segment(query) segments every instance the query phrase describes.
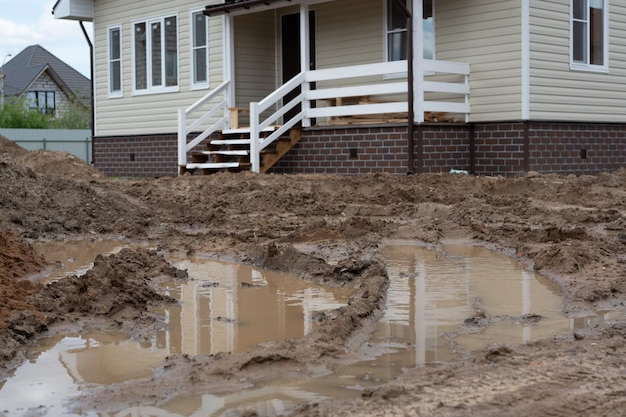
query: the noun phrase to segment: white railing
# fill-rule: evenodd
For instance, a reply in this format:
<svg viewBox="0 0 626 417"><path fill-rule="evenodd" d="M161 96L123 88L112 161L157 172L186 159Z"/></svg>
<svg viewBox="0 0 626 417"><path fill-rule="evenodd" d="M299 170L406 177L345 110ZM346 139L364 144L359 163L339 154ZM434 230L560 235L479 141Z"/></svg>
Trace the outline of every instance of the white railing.
<svg viewBox="0 0 626 417"><path fill-rule="evenodd" d="M260 152L301 121L304 128L310 126L311 119L383 114L404 114L405 119L409 108L407 99L408 85L406 78L407 61L388 62L306 71L300 73L260 101L250 103L250 160L253 172L260 172ZM424 112L438 112L464 114L466 123L470 114L469 97L470 89L469 84L470 64L443 61L423 60L423 76L417 78L417 90L414 97L415 121L419 123L424 122ZM187 152L220 128L228 128L228 102L230 83L225 82L187 110L179 110L179 166L185 166ZM199 108L217 97L224 92L224 99L199 119L187 126L186 120ZM188 134L194 131L207 120L218 114L224 109L222 117L188 144L186 140ZM299 88L299 93L285 104L285 96ZM299 106L299 111L286 121L285 115ZM324 101L333 105L312 106L311 102L322 104ZM355 102L354 98L364 98L369 100ZM273 109L273 113L266 117L262 116ZM261 134L268 131L272 131L267 137ZM315 83L316 89L311 89L311 83ZM354 85L350 86L339 86L343 83ZM428 94L429 100L423 98Z"/></svg>
<svg viewBox="0 0 626 417"><path fill-rule="evenodd" d="M251 167L253 172L260 172L260 154L262 150L285 133L304 118L306 112L304 99L306 94L304 90L307 86L305 82L306 72L301 72L265 98L259 102L254 102L250 103L250 136L251 144L250 157ZM300 111L294 116L287 120L267 137L261 138L261 133L272 124L277 125L286 113L293 109L300 104ZM299 94L263 120L260 120L261 114L273 106L278 107L286 95L298 88L300 87Z"/></svg>
<svg viewBox="0 0 626 417"><path fill-rule="evenodd" d="M187 163L187 153L196 146L202 142L213 133L221 129L225 129L229 127L229 102L231 83L227 80L214 89L188 108L178 110L178 163L179 167L184 168ZM210 108L211 109L190 123L187 123L193 118L194 114L204 106L212 102L220 97L221 94L222 99ZM190 133L200 131L202 132L187 144L187 138ZM203 129L205 123L213 121L215 117L219 118L207 128Z"/></svg>
<svg viewBox="0 0 626 417"><path fill-rule="evenodd" d="M423 121L423 112L436 112L465 114L465 122L469 122L470 106L469 101L470 87L469 83L470 65L466 63L462 63L436 60L423 60L423 67L425 76L422 84L424 93L441 93L458 99L458 101L434 100L423 100L422 114L416 116L421 117L419 121ZM428 80L442 75L447 76L451 75L461 78L455 82L434 80L433 81Z"/></svg>

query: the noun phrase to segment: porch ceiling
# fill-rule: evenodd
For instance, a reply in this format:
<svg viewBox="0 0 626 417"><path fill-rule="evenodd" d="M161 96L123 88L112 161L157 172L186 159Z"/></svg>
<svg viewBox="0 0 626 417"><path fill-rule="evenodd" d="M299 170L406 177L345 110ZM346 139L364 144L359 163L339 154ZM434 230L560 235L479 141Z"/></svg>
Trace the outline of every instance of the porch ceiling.
<svg viewBox="0 0 626 417"><path fill-rule="evenodd" d="M223 14L228 13L233 10L240 9L245 9L247 10L255 6L269 6L273 3L282 2L291 2L292 0L227 0L222 4L209 5L205 7L204 14L208 16L214 16Z"/></svg>

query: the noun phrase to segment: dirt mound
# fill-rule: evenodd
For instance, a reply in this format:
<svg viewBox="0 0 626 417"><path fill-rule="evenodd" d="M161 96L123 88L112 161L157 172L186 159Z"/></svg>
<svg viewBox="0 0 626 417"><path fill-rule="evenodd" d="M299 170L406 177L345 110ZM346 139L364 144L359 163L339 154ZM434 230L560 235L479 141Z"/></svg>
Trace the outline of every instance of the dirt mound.
<svg viewBox="0 0 626 417"><path fill-rule="evenodd" d="M106 257L99 255L94 262L94 266L83 277L73 276L49 284L27 301L39 311L46 313L50 321L70 320L73 314L113 317L123 310L129 308L139 311L145 311L150 304L157 302L176 302L173 298L163 295L155 289L154 282L163 277L176 278L184 278L187 274L170 266L165 259L154 251L124 249L117 254Z"/></svg>
<svg viewBox="0 0 626 417"><path fill-rule="evenodd" d="M0 231L0 359L5 360L11 359L16 353L19 346L28 332L24 330L24 325L28 322L37 321L36 314L32 306L27 303L28 297L40 290L41 285L32 283L22 277L40 271L45 265L45 260L33 252L32 247L18 237L8 232ZM34 327L42 331L43 315L38 315L39 324ZM11 320L12 316L18 320ZM31 336L35 333L30 331Z"/></svg>
<svg viewBox="0 0 626 417"><path fill-rule="evenodd" d="M13 157L18 155L22 155L28 153L28 151L20 146L16 143L7 138L0 134L0 156L7 157Z"/></svg>
<svg viewBox="0 0 626 417"><path fill-rule="evenodd" d="M187 277L186 272L171 267L163 257L155 252L143 249L136 250L124 249L119 253L106 257L98 256L94 263L94 267L81 277L73 276L45 285L4 278L0 284L0 313L4 313L0 318L0 360L9 361L18 354L20 345L27 343L37 335L49 329L50 325L62 322L71 323L75 330L95 327L102 330L111 327L118 329L129 329L141 322L143 326L152 327L160 323L159 317L147 313L148 307L152 305L175 302L171 297L164 295L154 287L159 280L183 279ZM32 268L38 268L34 262ZM15 260L14 264L21 264Z"/></svg>
<svg viewBox="0 0 626 417"><path fill-rule="evenodd" d="M104 176L98 170L83 160L68 152L44 150L42 149L38 150L28 151L4 136L0 135L0 159L9 162L32 169L35 172L44 175L52 175L66 177L76 180L83 180L87 181L101 178Z"/></svg>
<svg viewBox="0 0 626 417"><path fill-rule="evenodd" d="M38 174L30 168L6 161L0 161L0 228L31 238L39 238L46 235L76 233L119 233L133 229L137 231L144 230L149 223L152 216L150 209L120 193L114 187L103 189L99 185L64 177L43 175Z"/></svg>
<svg viewBox="0 0 626 417"><path fill-rule="evenodd" d="M95 168L83 160L68 152L41 150L35 150L22 154L16 155L15 162L26 167L30 168L35 172L44 175L53 175L86 181L101 178L103 175Z"/></svg>

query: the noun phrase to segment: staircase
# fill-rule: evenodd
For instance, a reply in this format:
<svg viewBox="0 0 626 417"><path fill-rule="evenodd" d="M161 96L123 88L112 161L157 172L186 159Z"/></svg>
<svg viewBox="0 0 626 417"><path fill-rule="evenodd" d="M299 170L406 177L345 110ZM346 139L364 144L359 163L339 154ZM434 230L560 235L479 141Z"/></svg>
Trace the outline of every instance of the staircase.
<svg viewBox="0 0 626 417"><path fill-rule="evenodd" d="M216 139L206 139L206 150L191 152L191 161L187 163L185 167L180 167L180 174L199 172L204 175L225 171L234 172L246 171L251 169L250 154L251 145L250 134L250 128L245 127L219 131ZM288 136L281 136L261 152L261 158L260 173L265 173L293 147L301 140L301 128L293 128L288 131ZM277 130L279 126L270 126L262 131L262 137L266 137ZM231 121L231 125L238 125Z"/></svg>

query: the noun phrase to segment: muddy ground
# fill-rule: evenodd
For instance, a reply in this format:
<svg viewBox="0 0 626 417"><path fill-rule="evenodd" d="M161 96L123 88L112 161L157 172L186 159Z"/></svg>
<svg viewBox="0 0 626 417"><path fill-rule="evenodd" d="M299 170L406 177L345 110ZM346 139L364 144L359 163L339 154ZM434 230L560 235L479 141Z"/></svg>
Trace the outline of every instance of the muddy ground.
<svg viewBox="0 0 626 417"><path fill-rule="evenodd" d="M169 266L163 255L169 253L209 253L220 259L231 260L297 273L302 278L355 289L348 305L323 316L315 330L302 340L276 341L253 353L168 357L151 378L89 391L77 401L83 411L94 409L114 412L133 402L158 405L176 394L176 385L190 393L220 392L251 387L263 376L318 375L331 371L336 364L354 358L384 306L388 280L380 251L386 240L405 239L425 242L435 248L449 240L471 241L505 253L557 282L564 291L566 313L572 318L607 310L626 311L626 169L594 176L566 176L530 174L523 178L509 179L448 174L403 176L377 175L350 176L258 175L246 173L152 179L110 179L68 154L40 151L26 152L0 136L0 381L25 358L25 352L39 337L91 329L121 329L139 340L164 325L162 317L150 313L150 306L173 302L158 289L164 279L187 279L186 273ZM479 416L626 416L626 321L620 313L615 320L599 321L590 328L523 345L493 345L450 363L414 369L379 388L365 391L358 400L335 400L295 407L291 416L390 416L394 415ZM157 250L136 249L97 259L94 268L81 278L71 277L47 286L38 281L47 264L30 246L33 241L112 238L148 243ZM257 415L252 410L240 415Z"/></svg>

